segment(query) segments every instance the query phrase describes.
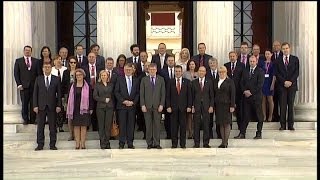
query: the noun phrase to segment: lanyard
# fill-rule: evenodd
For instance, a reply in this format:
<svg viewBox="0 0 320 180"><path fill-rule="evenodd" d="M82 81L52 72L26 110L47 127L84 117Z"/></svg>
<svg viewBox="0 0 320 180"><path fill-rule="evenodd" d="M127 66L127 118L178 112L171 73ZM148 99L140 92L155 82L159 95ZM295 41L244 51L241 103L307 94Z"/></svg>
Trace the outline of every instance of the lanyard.
<svg viewBox="0 0 320 180"><path fill-rule="evenodd" d="M267 75L269 70L270 64L271 63L266 63L266 73Z"/></svg>

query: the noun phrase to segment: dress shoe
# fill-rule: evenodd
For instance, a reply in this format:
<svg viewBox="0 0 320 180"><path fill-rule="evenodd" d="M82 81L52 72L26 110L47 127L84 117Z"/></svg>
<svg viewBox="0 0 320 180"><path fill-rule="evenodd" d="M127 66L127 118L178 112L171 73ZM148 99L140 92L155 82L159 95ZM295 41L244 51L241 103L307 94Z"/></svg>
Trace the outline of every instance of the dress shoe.
<svg viewBox="0 0 320 180"><path fill-rule="evenodd" d="M108 145L104 148L108 149L111 149L110 145Z"/></svg>
<svg viewBox="0 0 320 180"><path fill-rule="evenodd" d="M56 146L52 146L51 148L50 146L50 150L58 150Z"/></svg>
<svg viewBox="0 0 320 180"><path fill-rule="evenodd" d="M120 144L122 145L119 145L119 149L124 149L124 145Z"/></svg>
<svg viewBox="0 0 320 180"><path fill-rule="evenodd" d="M29 122L25 121L24 120L23 125L28 125L28 123Z"/></svg>
<svg viewBox="0 0 320 180"><path fill-rule="evenodd" d="M217 147L219 148L224 148L224 144L222 144Z"/></svg>
<svg viewBox="0 0 320 180"><path fill-rule="evenodd" d="M152 145L148 145L147 148L147 149L151 149L152 147Z"/></svg>
<svg viewBox="0 0 320 180"><path fill-rule="evenodd" d="M128 145L128 149L135 149L135 146L131 145Z"/></svg>
<svg viewBox="0 0 320 180"><path fill-rule="evenodd" d="M179 146L183 149L187 149L186 148L185 144L184 146Z"/></svg>
<svg viewBox="0 0 320 180"><path fill-rule="evenodd" d="M162 149L162 148L159 144L158 146L157 144L156 149Z"/></svg>
<svg viewBox="0 0 320 180"><path fill-rule="evenodd" d="M287 129L283 127L280 127L279 130L282 131Z"/></svg>
<svg viewBox="0 0 320 180"><path fill-rule="evenodd" d="M239 134L239 135L233 138L236 139L245 139L245 135L240 133Z"/></svg>
<svg viewBox="0 0 320 180"><path fill-rule="evenodd" d="M293 127L289 127L288 130L293 131L296 129Z"/></svg>
<svg viewBox="0 0 320 180"><path fill-rule="evenodd" d="M177 145L172 145L171 148L173 149L177 148Z"/></svg>
<svg viewBox="0 0 320 180"><path fill-rule="evenodd" d="M260 135L258 134L252 139L262 139L261 133Z"/></svg>
<svg viewBox="0 0 320 180"><path fill-rule="evenodd" d="M80 146L79 146L74 149L78 150L80 149Z"/></svg>
<svg viewBox="0 0 320 180"><path fill-rule="evenodd" d="M43 147L37 146L35 149L35 151L38 151L43 150Z"/></svg>
<svg viewBox="0 0 320 180"><path fill-rule="evenodd" d="M200 145L194 145L193 148L200 148Z"/></svg>
<svg viewBox="0 0 320 180"><path fill-rule="evenodd" d="M203 145L204 148L211 148L211 146L207 144Z"/></svg>

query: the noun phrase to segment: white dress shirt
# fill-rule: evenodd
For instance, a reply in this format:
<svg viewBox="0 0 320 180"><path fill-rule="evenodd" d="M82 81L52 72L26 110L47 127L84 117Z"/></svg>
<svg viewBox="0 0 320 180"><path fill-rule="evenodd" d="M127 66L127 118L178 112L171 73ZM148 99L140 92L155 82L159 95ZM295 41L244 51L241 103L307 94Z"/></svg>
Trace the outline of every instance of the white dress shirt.
<svg viewBox="0 0 320 180"><path fill-rule="evenodd" d="M287 55L283 55L283 61L285 65L285 62L286 56L289 64L289 60L290 54L289 55L285 56Z"/></svg>
<svg viewBox="0 0 320 180"><path fill-rule="evenodd" d="M128 89L129 85L128 87L129 83L129 79L130 79L131 87L130 85L131 89L130 89L132 92L132 76L125 76L127 87L127 91ZM129 96L131 92L128 92Z"/></svg>
<svg viewBox="0 0 320 180"><path fill-rule="evenodd" d="M24 56L24 60L26 64L26 58L28 61L30 66L29 66L28 70L32 70L31 69L32 64L31 57L28 57Z"/></svg>
<svg viewBox="0 0 320 180"><path fill-rule="evenodd" d="M174 73L175 71L174 67L170 68L168 65L168 69L169 77L170 79L174 77ZM171 72L171 68L172 70L172 75Z"/></svg>
<svg viewBox="0 0 320 180"><path fill-rule="evenodd" d="M218 84L218 88L220 89L221 84L224 82L226 78L222 79L219 79Z"/></svg>
<svg viewBox="0 0 320 180"><path fill-rule="evenodd" d="M162 69L165 63L165 57L166 53L165 53L162 55L159 53L160 58L161 68Z"/></svg>
<svg viewBox="0 0 320 180"><path fill-rule="evenodd" d="M51 74L48 76L44 75L45 87L46 85L46 78L48 77L49 82L49 86L50 86L51 80Z"/></svg>
<svg viewBox="0 0 320 180"><path fill-rule="evenodd" d="M109 79L111 79L112 75L112 70L110 70L106 69L107 72L109 72Z"/></svg>
<svg viewBox="0 0 320 180"><path fill-rule="evenodd" d="M90 79L95 78L98 76L96 70L96 63L92 64L89 63L89 69L90 75ZM94 72L94 76L95 75L94 77L91 71L93 65L94 67L95 74Z"/></svg>
<svg viewBox="0 0 320 180"><path fill-rule="evenodd" d="M138 63L139 61L139 56L134 57L136 56L132 56L132 62L134 63ZM136 61L135 59L136 57Z"/></svg>
<svg viewBox="0 0 320 180"><path fill-rule="evenodd" d="M217 69L214 70L214 71L211 69L210 69L212 77L213 75L215 79L217 75Z"/></svg>
<svg viewBox="0 0 320 180"><path fill-rule="evenodd" d="M202 78L202 80L199 76L199 83L202 82L202 86L204 87L205 77Z"/></svg>
<svg viewBox="0 0 320 180"><path fill-rule="evenodd" d="M63 74L65 70L66 70L68 69L64 66L63 66L59 69L60 73L61 81L62 81ZM51 73L53 75L57 76L58 78L58 69L57 69L54 67L53 66Z"/></svg>

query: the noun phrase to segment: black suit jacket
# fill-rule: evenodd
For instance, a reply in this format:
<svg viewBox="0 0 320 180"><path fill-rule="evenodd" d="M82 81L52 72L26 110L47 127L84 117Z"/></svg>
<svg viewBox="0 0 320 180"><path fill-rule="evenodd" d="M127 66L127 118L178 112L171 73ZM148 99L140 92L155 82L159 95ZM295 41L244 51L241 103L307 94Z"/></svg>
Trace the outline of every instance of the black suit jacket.
<svg viewBox="0 0 320 180"><path fill-rule="evenodd" d="M126 81L126 78L124 77L119 77L116 84L114 91L115 96L117 100L117 109L135 109L137 105L138 106L139 106L138 102L139 102L140 89L139 84L140 83L139 79L136 78L132 76L132 84L130 96L128 93ZM122 102L126 100L133 101L134 105L130 107L125 106Z"/></svg>
<svg viewBox="0 0 320 180"><path fill-rule="evenodd" d="M159 54L156 54L152 56L151 64L152 63L156 63L157 65L157 74L159 74L161 69L161 65L160 56ZM166 62L169 55L166 53L165 56L164 63L163 67L164 69L168 67Z"/></svg>
<svg viewBox="0 0 320 180"><path fill-rule="evenodd" d="M168 83L170 79L169 74L168 67L161 69L159 73L159 75L163 77L165 81L166 85ZM173 77L174 77L174 72L175 74L174 69L173 67L172 69L172 71L173 75L172 73Z"/></svg>
<svg viewBox="0 0 320 180"><path fill-rule="evenodd" d="M66 70L65 70L62 77L61 87L62 97L64 94L68 94L71 86L70 79L70 70L68 69Z"/></svg>
<svg viewBox="0 0 320 180"><path fill-rule="evenodd" d="M105 69L105 58L103 56L99 55L97 55L96 58L96 64L104 69Z"/></svg>
<svg viewBox="0 0 320 180"><path fill-rule="evenodd" d="M77 55L76 56L77 60L79 64L79 65L81 68L88 65L89 61L88 63L88 58L86 56L82 56L81 62L80 64L79 59Z"/></svg>
<svg viewBox="0 0 320 180"><path fill-rule="evenodd" d="M172 79L170 79L167 85L166 90L166 108L171 107L173 111L179 110L184 111L188 110L186 109L192 107L192 96L191 83L188 79L182 78L181 86L179 96L178 94L176 86L176 79L174 78Z"/></svg>
<svg viewBox="0 0 320 180"><path fill-rule="evenodd" d="M219 89L218 86L219 78L218 80L214 82L214 92L215 100L214 98L215 104L215 106L219 106L219 104L230 104L230 107L235 107L235 97L236 93L235 89L235 85L232 79L228 78L226 78L221 85Z"/></svg>
<svg viewBox="0 0 320 180"><path fill-rule="evenodd" d="M132 56L128 58L127 57L126 63L133 63L133 56ZM139 64L141 61L139 55L138 58L138 63L135 64Z"/></svg>
<svg viewBox="0 0 320 180"><path fill-rule="evenodd" d="M214 76L211 72L211 69L209 69L206 73L206 78L211 79L213 84L220 79L219 78L218 70L217 69L216 76L215 78Z"/></svg>
<svg viewBox="0 0 320 180"><path fill-rule="evenodd" d="M292 83L292 84L289 88L297 91L298 89L297 83L297 79L299 75L299 60L297 56L291 55L289 57L289 63L286 69L284 62L283 61L283 56L280 56L277 60L275 64L276 68L275 67L276 80L278 83L278 88L285 88L284 86L284 82L287 81L291 81Z"/></svg>
<svg viewBox="0 0 320 180"><path fill-rule="evenodd" d="M264 82L265 77L264 76L264 72L261 68L257 66L254 71L253 75L250 78L250 69L248 70L246 69L244 70L240 85L241 90L242 94L245 90L250 90L250 91L252 95L247 99L258 101L262 101L262 89ZM246 98L245 95L244 98Z"/></svg>
<svg viewBox="0 0 320 180"><path fill-rule="evenodd" d="M36 78L39 74L38 73L38 59L31 57L31 68L32 69L28 70L24 57L23 57L16 59L14 66L14 76L17 86L22 85L23 88L33 88L34 83Z"/></svg>
<svg viewBox="0 0 320 180"><path fill-rule="evenodd" d="M85 79L89 85L90 83L91 85L91 81L90 74L91 66L92 65L88 64L84 66L83 67L84 72L85 70L86 75ZM95 63L97 64L95 64L96 72L96 83L98 82L100 70L101 71L105 69L103 65Z"/></svg>
<svg viewBox="0 0 320 180"><path fill-rule="evenodd" d="M277 52L273 52L271 59L272 62L276 61L276 58L275 53ZM280 51L278 56L278 60L280 56L281 58L283 56L283 52L281 51Z"/></svg>
<svg viewBox="0 0 320 180"><path fill-rule="evenodd" d="M204 109L208 110L210 106L211 107L214 107L214 98L213 85L211 80L207 78L205 78L205 82L204 84L203 91L202 93L199 81L199 78L192 81L192 103L195 109L195 111L200 111L201 103L202 101Z"/></svg>
<svg viewBox="0 0 320 180"><path fill-rule="evenodd" d="M145 67L142 67L141 63L142 62L136 64L136 72L138 78L143 72L143 68Z"/></svg>
<svg viewBox="0 0 320 180"><path fill-rule="evenodd" d="M209 64L208 60L209 62L209 59L213 56L206 54L204 54L204 66L205 66L207 71L210 69ZM196 55L191 57L191 60L192 58L195 62L197 67L201 66L200 65L200 54L198 54Z"/></svg>
<svg viewBox="0 0 320 180"><path fill-rule="evenodd" d="M49 111L55 111L57 106L58 107L62 108L62 103L61 96L62 98L61 91L61 84L60 80L57 76L51 75L51 79L48 91L45 85L45 75L41 75L36 78L34 87L33 96L33 107L38 107L40 111L41 110L45 110L46 105L48 105Z"/></svg>
<svg viewBox="0 0 320 180"><path fill-rule="evenodd" d="M243 72L245 69L245 68L244 64L239 61L237 61L236 66L234 70L233 74L232 76L231 66L231 62L225 63L224 65L227 69L227 74L229 78L234 80L236 91L237 96L243 96L241 95L243 92L242 93L240 87L240 83L242 76Z"/></svg>

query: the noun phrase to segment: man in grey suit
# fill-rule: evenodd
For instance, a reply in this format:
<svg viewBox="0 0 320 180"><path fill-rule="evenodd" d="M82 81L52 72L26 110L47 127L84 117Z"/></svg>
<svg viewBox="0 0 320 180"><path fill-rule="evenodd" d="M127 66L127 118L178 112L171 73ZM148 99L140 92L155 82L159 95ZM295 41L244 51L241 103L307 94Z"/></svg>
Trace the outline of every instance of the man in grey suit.
<svg viewBox="0 0 320 180"><path fill-rule="evenodd" d="M149 75L142 78L140 86L140 101L142 112L144 113L146 128L146 141L149 149L153 148L162 149L160 145L160 127L161 113L165 104L165 84L164 79L160 76L156 76L157 70L157 66L155 63L151 63L148 69Z"/></svg>

